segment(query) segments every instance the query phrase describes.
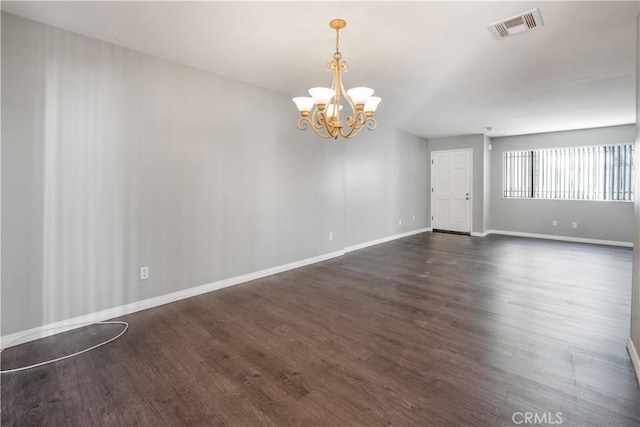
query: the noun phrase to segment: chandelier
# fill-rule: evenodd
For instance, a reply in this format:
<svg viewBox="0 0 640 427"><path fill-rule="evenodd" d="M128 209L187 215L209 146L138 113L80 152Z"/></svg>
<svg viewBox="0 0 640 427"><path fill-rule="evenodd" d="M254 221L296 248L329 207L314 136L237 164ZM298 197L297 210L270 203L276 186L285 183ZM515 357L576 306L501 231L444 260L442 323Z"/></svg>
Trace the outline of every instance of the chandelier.
<svg viewBox="0 0 640 427"><path fill-rule="evenodd" d="M346 21L339 19L334 19L329 23L329 27L336 30L336 49L331 62L326 65L327 70L333 71L333 81L330 88L322 87L315 87L308 90L311 97L297 97L293 99L301 115L297 123L299 130L305 130L310 127L316 134L323 138L332 138L337 139L339 135L344 138L352 138L358 135L363 128L371 130L376 129L377 123L373 115L382 98L372 96L375 90L364 87L357 87L345 91L342 79L342 72L349 69L348 64L342 60L342 55L339 50L339 31L346 26ZM341 112L343 108L343 102L351 111L344 124L341 119Z"/></svg>

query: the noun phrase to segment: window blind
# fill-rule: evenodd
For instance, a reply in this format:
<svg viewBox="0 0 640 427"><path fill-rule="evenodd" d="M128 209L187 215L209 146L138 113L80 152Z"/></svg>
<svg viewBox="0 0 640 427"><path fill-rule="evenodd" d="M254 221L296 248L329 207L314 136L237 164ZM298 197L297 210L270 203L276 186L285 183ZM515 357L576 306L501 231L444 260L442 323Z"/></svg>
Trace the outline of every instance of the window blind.
<svg viewBox="0 0 640 427"><path fill-rule="evenodd" d="M577 200L609 200L630 201L634 200L634 182L633 178L634 168L634 144L573 147L519 151L509 151L504 153L503 182L504 197Z"/></svg>

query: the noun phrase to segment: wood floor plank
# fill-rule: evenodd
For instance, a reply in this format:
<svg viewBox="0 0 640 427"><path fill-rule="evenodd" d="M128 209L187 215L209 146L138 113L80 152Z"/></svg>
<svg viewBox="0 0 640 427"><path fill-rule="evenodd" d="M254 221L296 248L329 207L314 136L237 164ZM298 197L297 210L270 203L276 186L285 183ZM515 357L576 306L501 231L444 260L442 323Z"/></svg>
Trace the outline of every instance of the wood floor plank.
<svg viewBox="0 0 640 427"><path fill-rule="evenodd" d="M625 348L630 315L631 249L499 236L483 238L434 233L424 233L349 253L345 256L126 316L131 328L121 339L82 356L22 373L3 375L0 389L2 425L84 426L291 425L514 426L513 413L562 414L563 426L640 426L640 390ZM90 327L7 349L1 354L3 369L63 354L111 334L114 329Z"/></svg>

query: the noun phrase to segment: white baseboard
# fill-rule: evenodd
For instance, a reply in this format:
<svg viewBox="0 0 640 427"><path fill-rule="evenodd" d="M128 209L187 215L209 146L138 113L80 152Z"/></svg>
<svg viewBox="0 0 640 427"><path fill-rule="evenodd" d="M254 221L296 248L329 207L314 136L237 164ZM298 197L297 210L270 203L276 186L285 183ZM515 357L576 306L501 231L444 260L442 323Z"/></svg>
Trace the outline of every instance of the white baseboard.
<svg viewBox="0 0 640 427"><path fill-rule="evenodd" d="M346 253L351 252L368 247L405 237L426 232L431 230L431 228L423 228L399 234L388 236L378 239L354 245L346 247L345 250Z"/></svg>
<svg viewBox="0 0 640 427"><path fill-rule="evenodd" d="M111 319L144 310L202 294L232 286L261 278L338 257L355 250L424 232L431 231L430 227L399 234L352 246L345 249L290 263L265 269L259 271L214 282L131 303L73 318L52 323L0 337L0 348L6 348L78 328L92 323Z"/></svg>
<svg viewBox="0 0 640 427"><path fill-rule="evenodd" d="M87 325L96 322L111 319L173 302L246 282L323 261L344 255L345 251L341 250L270 268L202 285L139 301L65 320L52 323L0 337L0 348L6 348L49 336Z"/></svg>
<svg viewBox="0 0 640 427"><path fill-rule="evenodd" d="M489 231L481 232L472 232L469 234L473 237L485 237L490 234L490 229Z"/></svg>
<svg viewBox="0 0 640 427"><path fill-rule="evenodd" d="M490 234L505 235L512 236L533 238L555 240L572 242L593 244L613 246L629 247L633 247L633 242L618 241L595 239L577 237L553 235L533 233L520 232L500 230L489 230L483 234L485 234L485 236Z"/></svg>
<svg viewBox="0 0 640 427"><path fill-rule="evenodd" d="M638 352L632 340L629 336L627 344L627 349L634 368L637 379L640 385L640 358Z"/></svg>

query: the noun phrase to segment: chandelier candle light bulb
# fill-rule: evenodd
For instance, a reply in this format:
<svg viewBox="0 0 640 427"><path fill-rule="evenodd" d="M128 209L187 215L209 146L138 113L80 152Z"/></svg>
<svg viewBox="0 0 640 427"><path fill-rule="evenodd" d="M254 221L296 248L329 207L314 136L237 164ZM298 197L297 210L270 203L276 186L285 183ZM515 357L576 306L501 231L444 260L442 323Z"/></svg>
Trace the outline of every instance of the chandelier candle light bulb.
<svg viewBox="0 0 640 427"><path fill-rule="evenodd" d="M342 80L342 72L349 70L346 62L342 60L342 55L339 50L339 30L347 26L343 19L334 19L329 23L329 27L336 30L336 50L333 56L333 60L327 65L327 69L333 72L333 81L330 88L322 87L314 87L308 90L311 97L297 97L293 99L301 115L297 123L299 130L305 130L310 127L316 134L323 138L331 138L336 139L340 136L347 139L354 137L364 128L371 130L376 129L377 123L373 116L382 98L372 96L375 90L365 87L357 87L345 91ZM349 105L351 114L346 118L346 127L339 118L344 106L341 102Z"/></svg>
<svg viewBox="0 0 640 427"><path fill-rule="evenodd" d="M336 104L329 104L327 107L326 116L331 118L335 118L338 114L337 113L343 109L343 106L339 105L338 105L336 109Z"/></svg>

